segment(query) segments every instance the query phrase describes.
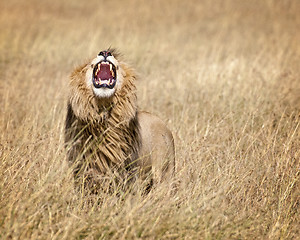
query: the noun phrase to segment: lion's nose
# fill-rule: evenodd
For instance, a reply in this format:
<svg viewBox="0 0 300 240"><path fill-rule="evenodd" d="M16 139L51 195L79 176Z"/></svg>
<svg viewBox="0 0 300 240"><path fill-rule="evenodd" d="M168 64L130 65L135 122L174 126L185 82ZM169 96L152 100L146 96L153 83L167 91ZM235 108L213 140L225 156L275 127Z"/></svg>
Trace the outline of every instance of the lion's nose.
<svg viewBox="0 0 300 240"><path fill-rule="evenodd" d="M108 56L112 56L111 52L107 51L102 51L97 55L102 56L104 57L105 60Z"/></svg>

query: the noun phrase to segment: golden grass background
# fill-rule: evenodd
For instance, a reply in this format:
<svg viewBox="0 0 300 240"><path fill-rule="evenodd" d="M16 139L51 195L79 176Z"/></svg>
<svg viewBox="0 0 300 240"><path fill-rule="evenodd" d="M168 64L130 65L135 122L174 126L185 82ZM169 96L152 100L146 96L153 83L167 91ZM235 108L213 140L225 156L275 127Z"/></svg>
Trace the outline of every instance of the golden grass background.
<svg viewBox="0 0 300 240"><path fill-rule="evenodd" d="M103 1L46 1L32 0L22 1L13 0L0 2L0 103L0 239L300 239L299 226L300 188L299 179L300 137L299 122L300 100L300 14L300 2L291 0L240 1L236 0L168 1L153 0ZM109 46L117 47L139 72L138 92L140 108L155 113L165 120L176 136L176 155L178 191L172 196L167 195L168 189L162 184L145 197L130 193L121 198L113 195L101 195L101 205L93 204L86 195L75 191L71 172L66 163L63 145L63 131L66 106L68 77L73 68Z"/></svg>

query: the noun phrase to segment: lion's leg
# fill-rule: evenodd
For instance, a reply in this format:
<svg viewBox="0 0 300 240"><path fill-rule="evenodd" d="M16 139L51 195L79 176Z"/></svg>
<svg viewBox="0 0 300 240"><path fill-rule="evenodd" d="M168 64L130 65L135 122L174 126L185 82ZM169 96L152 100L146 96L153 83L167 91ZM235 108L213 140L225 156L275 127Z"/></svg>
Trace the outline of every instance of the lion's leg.
<svg viewBox="0 0 300 240"><path fill-rule="evenodd" d="M151 153L152 171L154 183L158 183L163 181L170 180L174 174L175 166L174 145L173 140L169 139L169 137L165 135L162 135L160 140L158 140L158 142L154 144L153 149Z"/></svg>

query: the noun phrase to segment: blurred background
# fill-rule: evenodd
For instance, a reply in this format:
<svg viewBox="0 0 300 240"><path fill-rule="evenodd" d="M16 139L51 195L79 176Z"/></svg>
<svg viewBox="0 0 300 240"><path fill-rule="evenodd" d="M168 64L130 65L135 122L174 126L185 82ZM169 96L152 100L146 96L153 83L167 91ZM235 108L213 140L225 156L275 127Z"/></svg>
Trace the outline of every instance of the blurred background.
<svg viewBox="0 0 300 240"><path fill-rule="evenodd" d="M202 85L209 78L208 84L218 80L218 70L227 71L222 64L231 71L236 67L242 72L262 65L277 73L287 71L298 66L299 60L299 5L299 1L277 1L273 0L257 1L205 1L146 1L134 0L122 1L47 1L1 1L1 41L0 45L1 57L1 77L5 82L12 81L19 75L26 83L47 74L47 91L53 92L45 94L52 99L53 95L65 88L66 78L75 66L94 56L101 50L111 46L120 50L141 75L145 87L142 91L141 102L142 106L149 106L156 111L155 103L148 102L158 92L167 94L164 101L174 102L179 97L188 97L190 91ZM23 71L30 69L32 76Z"/></svg>

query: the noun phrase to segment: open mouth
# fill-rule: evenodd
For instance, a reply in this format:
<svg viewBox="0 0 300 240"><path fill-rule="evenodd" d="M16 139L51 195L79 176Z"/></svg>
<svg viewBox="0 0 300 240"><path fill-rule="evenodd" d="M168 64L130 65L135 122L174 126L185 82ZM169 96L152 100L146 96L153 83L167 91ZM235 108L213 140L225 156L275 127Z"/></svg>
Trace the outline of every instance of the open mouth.
<svg viewBox="0 0 300 240"><path fill-rule="evenodd" d="M95 88L107 88L111 89L114 88L115 85L117 80L115 79L117 78L116 73L116 67L109 61L103 60L105 61L100 61L100 62L96 64L93 70L93 84Z"/></svg>

